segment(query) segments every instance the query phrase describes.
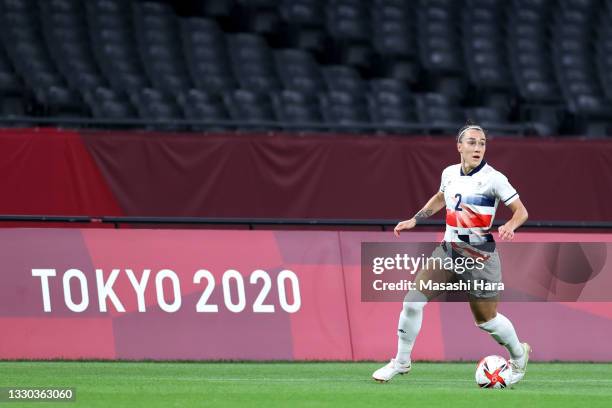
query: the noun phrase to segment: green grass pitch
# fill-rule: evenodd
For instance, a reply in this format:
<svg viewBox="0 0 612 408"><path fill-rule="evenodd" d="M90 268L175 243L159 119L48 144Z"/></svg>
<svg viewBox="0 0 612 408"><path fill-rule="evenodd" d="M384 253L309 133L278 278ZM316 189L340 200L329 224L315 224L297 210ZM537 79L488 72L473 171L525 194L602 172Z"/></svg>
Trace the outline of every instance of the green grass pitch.
<svg viewBox="0 0 612 408"><path fill-rule="evenodd" d="M331 406L354 407L482 407L612 407L612 364L544 363L530 363L528 372L524 380L512 389L496 390L478 389L473 378L475 363L415 363L412 372L385 384L375 383L369 376L382 363L251 363L217 363L197 362L179 363L150 362L0 362L0 387L76 387L77 402L0 403L0 406L17 407L166 407L326 407Z"/></svg>

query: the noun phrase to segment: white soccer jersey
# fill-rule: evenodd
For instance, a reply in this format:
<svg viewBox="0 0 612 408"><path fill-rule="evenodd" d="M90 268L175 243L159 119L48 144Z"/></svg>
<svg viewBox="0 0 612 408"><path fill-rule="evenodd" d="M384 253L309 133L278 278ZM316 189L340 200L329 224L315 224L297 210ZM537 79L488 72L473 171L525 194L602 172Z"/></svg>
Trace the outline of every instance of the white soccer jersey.
<svg viewBox="0 0 612 408"><path fill-rule="evenodd" d="M519 198L518 194L504 175L489 165L483 160L480 165L473 169L468 175L464 175L460 164L452 165L446 168L442 173L440 191L444 193L446 205L446 228L444 240L448 242L457 242L461 241L475 244L494 241L490 230L499 201L507 205Z"/></svg>

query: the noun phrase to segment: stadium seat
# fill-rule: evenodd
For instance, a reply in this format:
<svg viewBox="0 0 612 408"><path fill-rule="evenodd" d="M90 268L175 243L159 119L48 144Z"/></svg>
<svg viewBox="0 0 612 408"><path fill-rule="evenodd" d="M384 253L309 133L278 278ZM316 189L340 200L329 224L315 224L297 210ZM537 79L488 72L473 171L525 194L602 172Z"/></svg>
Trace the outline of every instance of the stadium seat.
<svg viewBox="0 0 612 408"><path fill-rule="evenodd" d="M462 26L464 59L467 67L467 72L472 85L483 92L496 91L510 91L513 86L509 69L509 61L505 45L505 16L504 11L505 2L493 2L485 0L469 0L462 11Z"/></svg>
<svg viewBox="0 0 612 408"><path fill-rule="evenodd" d="M333 124L350 125L357 126L361 124L366 124L371 123L367 99L364 93L353 92L345 90L333 90L320 95L320 102L325 122Z"/></svg>
<svg viewBox="0 0 612 408"><path fill-rule="evenodd" d="M605 9L601 19L598 31L598 37L596 41L596 64L606 99L612 99L612 2L608 1L605 5Z"/></svg>
<svg viewBox="0 0 612 408"><path fill-rule="evenodd" d="M62 0L52 1L38 0L41 16L43 32L50 51L50 54L62 75L67 81L71 88L78 92L93 112L94 107L84 95L97 87L104 87L108 85L100 72L94 58L88 39L85 11L81 2L77 0Z"/></svg>
<svg viewBox="0 0 612 408"><path fill-rule="evenodd" d="M0 4L1 11L0 18L2 40L11 64L20 75L33 96L36 104L47 114L53 115L57 114L82 115L88 113L83 107L79 95L70 89L65 79L61 74L50 53L39 23L38 4L35 0L3 0ZM12 82L10 72L5 72L5 80Z"/></svg>
<svg viewBox="0 0 612 408"><path fill-rule="evenodd" d="M336 54L340 56L340 60L342 63L358 67L368 68L371 62L372 52L370 36L371 37L371 27L370 14L368 8L364 2L351 0L331 0L326 5L326 25L327 31L335 42L336 48Z"/></svg>
<svg viewBox="0 0 612 408"><path fill-rule="evenodd" d="M186 65L182 47L176 45L181 43L178 24L173 10L168 4L153 2L134 2L133 15L135 24L138 49L150 81L156 88L165 92L176 95L193 87Z"/></svg>
<svg viewBox="0 0 612 408"><path fill-rule="evenodd" d="M140 92L143 88L151 86L150 82L145 73L145 69L141 61L135 39L134 26L132 20L131 2L116 0L93 0L85 3L90 38L95 59L103 75L113 89L119 92L136 93Z"/></svg>
<svg viewBox="0 0 612 408"><path fill-rule="evenodd" d="M140 118L154 121L157 120L166 120L183 119L183 116L176 102L171 95L156 89L150 88L145 88L138 92L134 93L130 95L131 100L133 105L137 107L138 114Z"/></svg>
<svg viewBox="0 0 612 408"><path fill-rule="evenodd" d="M323 76L329 90L336 91L344 91L359 94L364 97L365 95L367 84L362 78L357 70L351 67L340 65L332 65L323 67Z"/></svg>
<svg viewBox="0 0 612 408"><path fill-rule="evenodd" d="M276 119L270 98L267 94L249 90L239 89L224 93L223 97L225 105L229 113L231 118L241 121L253 122L270 121L275 121Z"/></svg>
<svg viewBox="0 0 612 408"><path fill-rule="evenodd" d="M21 82L16 74L10 61L4 50L4 46L2 44L0 47L0 95L3 99L8 96L21 96L23 90Z"/></svg>
<svg viewBox="0 0 612 408"><path fill-rule="evenodd" d="M322 116L317 96L309 92L302 92L295 90L285 90L272 94L272 99L276 117L282 122L290 124L299 124L303 125L311 123L317 124L322 122ZM308 126L304 126L304 130L308 130Z"/></svg>
<svg viewBox="0 0 612 408"><path fill-rule="evenodd" d="M95 88L91 88L83 92L83 98L90 108L94 117L102 119L132 119L138 116L134 108L125 94L117 92L111 88L99 86Z"/></svg>
<svg viewBox="0 0 612 408"><path fill-rule="evenodd" d="M290 43L295 47L311 51L322 51L325 47L327 34L324 29L325 21L321 16L324 16L325 4L325 0L282 0L279 9L281 18L287 25L287 33Z"/></svg>
<svg viewBox="0 0 612 408"><path fill-rule="evenodd" d="M393 79L377 79L369 81L370 91L368 97L370 115L373 122L388 125L398 125L413 124L418 122L416 114L416 103L413 95L407 83Z"/></svg>
<svg viewBox="0 0 612 408"><path fill-rule="evenodd" d="M531 3L527 1L513 1L507 26L509 34L508 39L511 66L521 97L530 104L561 104L561 97L556 79L553 70L552 60L546 32L551 20L550 10L547 3L543 2L537 3Z"/></svg>
<svg viewBox="0 0 612 408"><path fill-rule="evenodd" d="M507 48L509 52L511 70L519 100L521 115L524 119L532 121L541 135L556 133L559 122L558 118L563 115L564 103L555 72L549 35L553 17L551 2L545 1L513 0L508 9L507 30Z"/></svg>
<svg viewBox="0 0 612 408"><path fill-rule="evenodd" d="M597 14L599 2L586 0L580 1L562 0L559 7L555 13L555 22L553 28L553 52L557 73L567 108L576 118L576 131L594 136L605 135L607 126L602 126L600 122L604 122L612 118L612 109L610 105L610 101L605 99L604 88L597 75L596 66L596 59L592 45L596 40L595 32L593 28L601 17Z"/></svg>
<svg viewBox="0 0 612 408"><path fill-rule="evenodd" d="M393 0L374 0L371 4L372 26L372 42L374 49L381 57L384 75L413 83L417 82L419 73L417 40L415 15L409 2Z"/></svg>
<svg viewBox="0 0 612 408"><path fill-rule="evenodd" d="M420 122L446 131L460 128L465 122L466 117L464 112L459 106L455 104L454 100L448 96L440 93L433 93L416 94L417 110L417 114Z"/></svg>
<svg viewBox="0 0 612 408"><path fill-rule="evenodd" d="M223 103L223 100L219 94L208 92L198 89L191 89L186 92L180 94L177 99L180 106L183 111L184 115L187 119L198 120L220 121L229 120L229 115Z"/></svg>
<svg viewBox="0 0 612 408"><path fill-rule="evenodd" d="M282 88L275 69L274 58L271 49L262 37L254 34L240 33L238 34L232 34L228 36L228 45L233 71L241 87L241 88L265 93L277 91Z"/></svg>
<svg viewBox="0 0 612 408"><path fill-rule="evenodd" d="M278 1L276 0L239 0L238 3L244 10L246 16L248 31L262 35L271 34L275 34L278 30L281 23L281 19L279 14Z"/></svg>
<svg viewBox="0 0 612 408"><path fill-rule="evenodd" d="M120 119L118 120L132 119L137 116L135 111L131 104L126 102L110 100L108 101L103 101L92 106L92 110L94 117L102 119Z"/></svg>
<svg viewBox="0 0 612 408"><path fill-rule="evenodd" d="M53 85L46 88L38 87L35 92L36 97L48 113L53 114L66 114L68 113L80 116L83 112L83 104L80 95L77 93L64 86L57 85Z"/></svg>
<svg viewBox="0 0 612 408"><path fill-rule="evenodd" d="M237 82L233 76L228 54L225 45L225 35L214 20L192 17L181 19L181 31L183 47L188 65L188 69L193 82L199 90L215 92L224 92L238 87Z"/></svg>
<svg viewBox="0 0 612 408"><path fill-rule="evenodd" d="M290 90L295 90L306 93L315 94L325 89L326 86L323 80L322 74L319 66L311 54L303 50L295 49L284 49L276 52L275 55L276 68L284 88Z"/></svg>
<svg viewBox="0 0 612 408"><path fill-rule="evenodd" d="M424 69L434 74L462 74L463 60L461 50L459 24L461 20L460 9L457 2L434 1L420 0L418 4L418 41L420 61Z"/></svg>

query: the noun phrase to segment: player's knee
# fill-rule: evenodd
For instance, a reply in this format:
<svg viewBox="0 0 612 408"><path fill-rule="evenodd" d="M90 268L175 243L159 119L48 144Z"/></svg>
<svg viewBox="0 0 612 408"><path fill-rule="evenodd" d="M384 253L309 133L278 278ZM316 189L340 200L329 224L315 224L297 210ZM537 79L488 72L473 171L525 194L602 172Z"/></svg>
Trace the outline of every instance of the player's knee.
<svg viewBox="0 0 612 408"><path fill-rule="evenodd" d="M411 316L421 312L428 300L426 296L420 292L416 291L410 291L406 297L403 303L403 308L402 312L407 316Z"/></svg>
<svg viewBox="0 0 612 408"><path fill-rule="evenodd" d="M425 306L426 302L404 302L403 307L402 313L406 316L410 317L415 315L421 312Z"/></svg>

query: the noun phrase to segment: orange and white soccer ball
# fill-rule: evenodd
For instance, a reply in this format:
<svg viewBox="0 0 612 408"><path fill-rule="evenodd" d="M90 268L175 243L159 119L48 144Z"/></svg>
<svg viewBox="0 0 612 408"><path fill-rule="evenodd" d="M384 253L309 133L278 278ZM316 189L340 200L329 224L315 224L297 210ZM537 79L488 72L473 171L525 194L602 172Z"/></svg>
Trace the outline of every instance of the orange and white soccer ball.
<svg viewBox="0 0 612 408"><path fill-rule="evenodd" d="M491 355L481 359L477 366L475 374L475 380L479 387L484 388L497 388L495 389L510 387L511 383L512 368L509 362L503 357L495 355Z"/></svg>

